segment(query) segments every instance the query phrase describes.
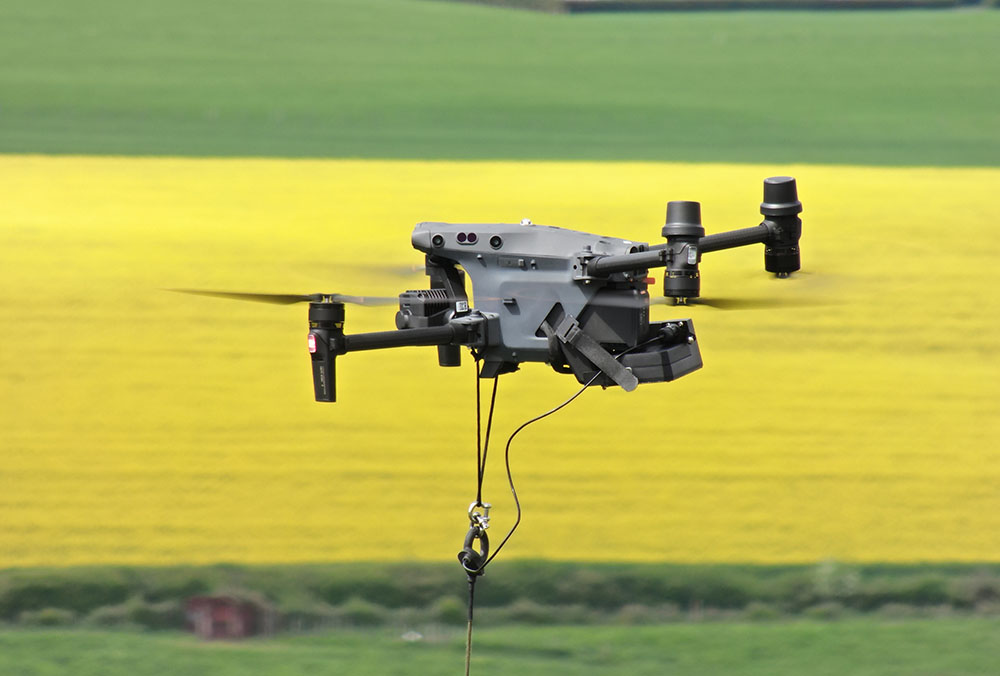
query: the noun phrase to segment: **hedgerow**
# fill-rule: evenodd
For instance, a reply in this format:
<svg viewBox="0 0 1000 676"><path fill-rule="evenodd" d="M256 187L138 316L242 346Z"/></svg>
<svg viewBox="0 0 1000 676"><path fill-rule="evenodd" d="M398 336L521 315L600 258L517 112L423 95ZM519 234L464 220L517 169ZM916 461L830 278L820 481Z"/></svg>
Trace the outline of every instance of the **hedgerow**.
<svg viewBox="0 0 1000 676"><path fill-rule="evenodd" d="M643 564L610 564L537 561L498 562L476 587L477 616L484 624L589 624L598 623L647 624L688 620L731 619L766 621L795 616L832 620L851 614L874 613L891 617L1000 612L1000 564L845 564L833 562L792 566ZM432 624L457 625L465 621L466 578L458 566L423 563L406 564L345 564L266 566L95 567L60 569L19 569L0 571L0 622L29 625L87 625L155 630L183 628L185 621L184 604L191 596L215 593L242 596L275 613L279 629L295 631L327 626L367 626Z"/></svg>

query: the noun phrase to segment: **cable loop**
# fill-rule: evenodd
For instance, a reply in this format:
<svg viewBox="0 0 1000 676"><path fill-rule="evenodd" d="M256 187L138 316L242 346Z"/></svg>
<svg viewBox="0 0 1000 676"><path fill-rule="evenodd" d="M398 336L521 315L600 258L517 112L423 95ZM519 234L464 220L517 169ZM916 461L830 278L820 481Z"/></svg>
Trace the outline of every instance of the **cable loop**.
<svg viewBox="0 0 1000 676"><path fill-rule="evenodd" d="M489 541L486 532L479 526L473 524L468 531L464 541L463 549L458 554L458 559L463 569L471 576L483 575L483 565L489 555ZM478 551L474 544L477 539L479 543Z"/></svg>

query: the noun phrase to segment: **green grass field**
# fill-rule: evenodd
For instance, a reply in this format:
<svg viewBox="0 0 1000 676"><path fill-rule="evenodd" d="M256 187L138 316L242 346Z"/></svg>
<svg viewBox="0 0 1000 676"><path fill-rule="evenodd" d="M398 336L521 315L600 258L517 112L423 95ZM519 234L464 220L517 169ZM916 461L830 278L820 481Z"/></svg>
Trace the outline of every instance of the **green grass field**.
<svg viewBox="0 0 1000 676"><path fill-rule="evenodd" d="M554 673L582 676L611 673L638 676L660 676L666 674L821 675L883 676L980 675L992 672L1000 658L997 636L1000 619L970 619L888 621L852 620L832 623L802 622L761 624L711 623L649 627L546 627L489 629L476 633L473 666L474 673L516 673L520 676L540 676ZM239 643L202 643L189 636L43 630L0 633L0 673L22 676L152 676L211 673L217 676L350 674L356 676L460 673L464 648L464 631L431 629L419 641L408 642L399 638L405 630L368 632L348 631Z"/></svg>
<svg viewBox="0 0 1000 676"><path fill-rule="evenodd" d="M137 3L126 0L38 1L0 4L0 152L166 155L285 156L486 159L598 159L994 166L1000 162L1000 60L992 58L1000 31L1000 12L984 10L831 13L779 12L557 16L454 3L410 0L324 0Z"/></svg>

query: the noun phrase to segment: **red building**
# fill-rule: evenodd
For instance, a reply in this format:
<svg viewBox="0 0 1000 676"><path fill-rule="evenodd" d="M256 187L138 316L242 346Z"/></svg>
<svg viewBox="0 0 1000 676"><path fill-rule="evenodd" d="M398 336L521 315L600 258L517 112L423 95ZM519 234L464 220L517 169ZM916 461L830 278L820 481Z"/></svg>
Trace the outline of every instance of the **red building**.
<svg viewBox="0 0 1000 676"><path fill-rule="evenodd" d="M268 633L272 631L270 613L254 602L231 596L201 596L189 598L186 605L186 617L188 628L203 639L238 639L262 633Z"/></svg>

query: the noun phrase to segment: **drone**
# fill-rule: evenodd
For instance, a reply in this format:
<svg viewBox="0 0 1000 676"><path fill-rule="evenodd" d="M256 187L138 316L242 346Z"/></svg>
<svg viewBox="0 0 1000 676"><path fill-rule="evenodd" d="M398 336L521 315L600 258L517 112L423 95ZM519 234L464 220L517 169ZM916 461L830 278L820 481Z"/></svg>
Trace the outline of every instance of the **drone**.
<svg viewBox="0 0 1000 676"><path fill-rule="evenodd" d="M308 302L308 343L316 402L336 402L336 358L353 352L409 346L436 346L441 367L459 367L463 346L481 363L480 378L492 378L517 371L521 362L547 362L557 373L572 374L581 385L619 386L629 392L642 383L673 381L703 366L692 319L650 322L649 269L663 267L663 297L678 306L700 297L699 263L705 253L760 243L764 244L764 268L782 278L800 269L801 206L793 177L765 178L760 213L765 217L759 225L706 236L699 201L669 201L661 233L666 242L655 245L522 221L517 224L466 224L420 222L410 236L414 248L424 253L429 288L400 293L394 330L345 334L345 304L377 304L377 299L339 294L285 295L177 289L187 293L283 304ZM472 280L475 306L466 291L466 275Z"/></svg>

